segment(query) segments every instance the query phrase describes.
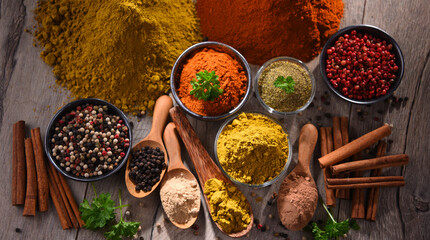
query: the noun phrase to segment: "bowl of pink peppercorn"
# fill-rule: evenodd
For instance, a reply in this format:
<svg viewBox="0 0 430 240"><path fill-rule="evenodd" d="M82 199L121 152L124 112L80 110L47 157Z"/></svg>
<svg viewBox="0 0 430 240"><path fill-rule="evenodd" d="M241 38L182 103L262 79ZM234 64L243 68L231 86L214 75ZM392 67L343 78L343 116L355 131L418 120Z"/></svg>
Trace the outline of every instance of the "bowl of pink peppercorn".
<svg viewBox="0 0 430 240"><path fill-rule="evenodd" d="M400 83L404 72L404 62L403 55L399 46L395 40L386 32L374 26L368 25L353 25L340 30L331 37L326 43L322 51L320 58L320 68L324 81L333 92L343 99L356 104L371 104L382 101L387 98L396 90Z"/></svg>

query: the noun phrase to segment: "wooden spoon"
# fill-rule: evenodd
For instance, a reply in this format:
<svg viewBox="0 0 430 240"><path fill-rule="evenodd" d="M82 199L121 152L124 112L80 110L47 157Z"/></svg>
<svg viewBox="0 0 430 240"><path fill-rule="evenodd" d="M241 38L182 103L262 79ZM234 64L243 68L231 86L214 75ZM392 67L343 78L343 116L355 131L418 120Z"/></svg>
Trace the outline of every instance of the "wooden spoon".
<svg viewBox="0 0 430 240"><path fill-rule="evenodd" d="M318 132L315 126L311 124L305 124L301 130L299 140L299 146L298 161L297 165L289 175L285 178L280 187L278 201L277 200L278 211L282 224L288 229L296 231L301 229L307 225L312 218L317 207L318 193L315 182L310 172L309 165L318 137ZM298 197L297 195L301 195L303 197Z"/></svg>
<svg viewBox="0 0 430 240"><path fill-rule="evenodd" d="M169 157L169 167L167 172L161 184L161 190L165 186L166 182L171 178L182 175L185 178L191 181L194 180L197 185L197 180L191 172L186 168L182 162L181 156L181 152L179 143L176 131L175 123L169 123L166 127L163 137L164 141ZM191 219L187 223L183 224L176 222L168 216L170 221L178 228L185 229L191 227L195 222L197 218L198 213ZM199 205L198 203L197 209L200 209L200 205L201 201L200 200L201 196L200 195L200 189L198 192ZM160 194L161 201L164 197Z"/></svg>
<svg viewBox="0 0 430 240"><path fill-rule="evenodd" d="M200 141L188 120L178 107L175 107L170 110L170 115L177 128L179 134L182 139L192 161L195 167L199 180L199 181L204 193L204 186L206 181L212 178L216 178L230 184L234 185L230 180L226 178L214 162ZM220 225L214 221L216 225L222 232L231 237L241 237L247 234L251 229L253 224L254 218L250 204L248 203L250 207L250 216L251 220L247 228L240 232L234 233L228 233L224 232ZM205 202L208 208L209 212L212 212L206 195L204 195Z"/></svg>
<svg viewBox="0 0 430 240"><path fill-rule="evenodd" d="M142 140L135 145L132 150L133 152L147 146L154 148L159 147L164 153L164 159L167 166L168 157L162 141L162 134L167 121L168 114L168 110L172 107L173 103L171 98L167 95L163 95L157 99L154 109L153 120L152 127L149 134ZM147 196L155 190L162 179L165 173L167 168L163 169L160 175L160 181L155 184L150 191L146 192L142 191L136 191L136 186L129 177L129 166L131 155L127 162L126 170L125 175L125 181L127 188L131 195L138 198L142 198Z"/></svg>

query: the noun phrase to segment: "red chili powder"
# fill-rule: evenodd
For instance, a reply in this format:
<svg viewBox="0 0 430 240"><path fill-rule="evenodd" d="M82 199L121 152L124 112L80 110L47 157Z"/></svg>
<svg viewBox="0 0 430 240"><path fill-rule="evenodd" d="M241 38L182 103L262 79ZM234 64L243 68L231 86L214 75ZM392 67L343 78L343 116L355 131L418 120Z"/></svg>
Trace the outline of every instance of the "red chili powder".
<svg viewBox="0 0 430 240"><path fill-rule="evenodd" d="M205 116L216 116L221 115L236 107L243 98L246 92L247 86L247 79L246 72L240 63L235 59L226 53L216 51L212 49L206 48L197 53L188 60L184 66L179 79L179 86L177 90L178 95L182 102L187 108L196 113ZM210 72L214 71L218 77L219 75L220 87L225 92L213 101L209 101L199 100L189 93L192 89L191 80L196 79L196 73L206 70Z"/></svg>

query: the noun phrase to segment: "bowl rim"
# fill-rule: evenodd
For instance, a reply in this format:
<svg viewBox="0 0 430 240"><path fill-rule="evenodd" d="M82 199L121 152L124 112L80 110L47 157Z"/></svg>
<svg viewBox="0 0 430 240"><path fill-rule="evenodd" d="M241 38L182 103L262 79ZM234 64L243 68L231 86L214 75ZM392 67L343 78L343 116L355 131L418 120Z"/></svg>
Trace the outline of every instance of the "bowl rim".
<svg viewBox="0 0 430 240"><path fill-rule="evenodd" d="M171 72L170 81L171 92L174 100L179 106L182 109L188 114L197 119L208 121L215 121L225 119L235 114L245 105L249 98L251 91L252 79L250 66L244 57L237 50L230 46L226 44L214 41L205 41L193 45L186 49L177 59L174 64ZM237 106L229 111L221 115L215 116L206 116L198 114L192 111L185 106L180 99L176 92L175 79L175 73L183 66L182 62L187 59L188 56L193 53L194 50L199 49L215 47L217 46L228 49L234 54L235 54L242 64L246 73L247 81L248 85L244 96Z"/></svg>
<svg viewBox="0 0 430 240"><path fill-rule="evenodd" d="M123 167L127 160L131 152L132 140L132 130L129 122L125 114L118 108L112 104L104 100L96 98L83 98L85 99L80 99L70 102L57 111L50 121L46 129L44 143L44 147L45 153L53 166L64 176L73 180L83 182L91 182L101 180L106 178L116 173ZM84 178L78 177L68 173L58 165L51 155L52 150L50 147L51 132L52 128L57 120L65 114L65 113L78 106L87 103L89 103L105 105L116 114L120 116L123 121L128 128L130 144L130 147L127 149L126 154L118 166L111 171L105 174L98 176L94 177Z"/></svg>
<svg viewBox="0 0 430 240"><path fill-rule="evenodd" d="M358 24L354 25L348 26L339 30L328 39L324 46L320 55L319 63L320 67L320 71L323 79L325 83L329 88L333 92L339 97L343 99L352 103L365 105L370 104L376 103L384 100L390 97L400 84L404 74L404 58L403 54L399 45L392 36L385 31L378 27L372 25L364 24ZM327 49L332 46L335 41L342 35L350 31L355 30L362 32L369 32L369 28L372 31L377 32L377 37L375 34L371 33L373 36L379 38L388 42L392 44L394 48L393 52L396 57L396 64L398 64L399 70L396 76L394 84L390 88L388 92L383 96L375 98L364 100L351 99L343 95L334 88L329 81L326 75L325 70L326 65L325 61L327 57Z"/></svg>
<svg viewBox="0 0 430 240"><path fill-rule="evenodd" d="M270 113L274 113L282 116L293 115L303 111L311 104L314 98L316 91L316 81L314 76L308 67L300 60L292 57L286 56L279 56L281 57L276 57L269 60L262 65L259 69L254 79L254 90L256 97L265 110ZM312 85L311 94L309 98L305 104L300 108L294 111L290 112L282 112L278 111L271 107L266 104L262 99L259 92L259 86L258 84L260 76L269 65L278 61L289 61L297 64L303 68L309 75Z"/></svg>
<svg viewBox="0 0 430 240"><path fill-rule="evenodd" d="M254 111L250 112L242 111L227 119L219 128L216 135L214 143L214 153L215 161L218 166L226 177L236 184L240 186L245 186L253 188L262 188L267 187L278 181L279 179L283 178L287 171L292 160L293 151L291 148L290 136L287 131L285 127L277 120L272 117L267 115L266 113ZM252 114L256 114L264 116L268 118L280 126L281 126L285 134L287 134L288 146L288 155L287 160L284 166L278 175L272 179L261 184L250 184L239 181L228 174L224 169L220 163L217 152L218 139L224 128L240 115L241 113Z"/></svg>

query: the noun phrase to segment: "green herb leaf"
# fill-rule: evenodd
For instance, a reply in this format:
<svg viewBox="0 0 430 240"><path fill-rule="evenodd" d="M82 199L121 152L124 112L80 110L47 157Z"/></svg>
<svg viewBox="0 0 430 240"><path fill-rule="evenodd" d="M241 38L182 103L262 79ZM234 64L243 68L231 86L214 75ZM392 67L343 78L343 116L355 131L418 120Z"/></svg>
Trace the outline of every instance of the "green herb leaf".
<svg viewBox="0 0 430 240"><path fill-rule="evenodd" d="M120 210L120 222L110 228L111 231L107 232L104 234L107 239L116 240L121 240L123 236L124 237L132 237L137 233L140 223L138 222L126 222L123 220L122 207L129 206L127 205L122 205L121 194L121 190L119 190L119 200L120 206L116 207L121 209Z"/></svg>
<svg viewBox="0 0 430 240"><path fill-rule="evenodd" d="M110 228L110 231L104 234L107 239L116 240L121 240L123 236L124 237L132 237L137 233L140 223L138 222L126 222L122 219L121 218L120 222Z"/></svg>
<svg viewBox="0 0 430 240"><path fill-rule="evenodd" d="M111 195L108 193L98 195L98 197L94 197L91 205L88 200L84 199L83 203L81 203L79 209L86 228L94 230L95 229L104 227L107 223L113 219L115 215L114 211L115 207L115 202L111 199Z"/></svg>
<svg viewBox="0 0 430 240"><path fill-rule="evenodd" d="M350 228L354 229L355 230L359 230L360 228L356 222L355 220L350 220L348 219L341 222L337 222L335 221L333 216L330 211L327 207L322 201L320 198L320 202L328 214L329 216L326 223L325 224L324 230L323 230L314 222L309 226L312 230L313 235L316 240L323 240L336 239L340 237L349 232Z"/></svg>
<svg viewBox="0 0 430 240"><path fill-rule="evenodd" d="M210 72L210 74L206 69L205 71L199 72L195 75L197 80L194 79L190 82L193 88L194 89L190 91L190 94L200 100L208 101L208 100L212 101L219 97L223 92L223 89L220 88L219 83L220 83L218 79L219 78L216 74L215 71Z"/></svg>
<svg viewBox="0 0 430 240"><path fill-rule="evenodd" d="M274 85L275 87L283 89L287 94L293 93L295 89L295 84L296 84L291 76L287 76L287 78L286 78L282 76L278 76L274 83Z"/></svg>

